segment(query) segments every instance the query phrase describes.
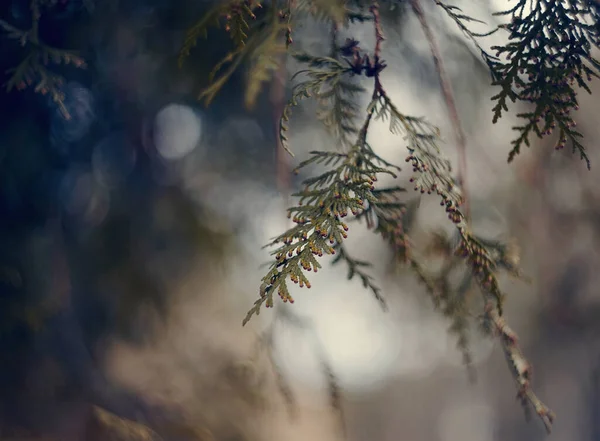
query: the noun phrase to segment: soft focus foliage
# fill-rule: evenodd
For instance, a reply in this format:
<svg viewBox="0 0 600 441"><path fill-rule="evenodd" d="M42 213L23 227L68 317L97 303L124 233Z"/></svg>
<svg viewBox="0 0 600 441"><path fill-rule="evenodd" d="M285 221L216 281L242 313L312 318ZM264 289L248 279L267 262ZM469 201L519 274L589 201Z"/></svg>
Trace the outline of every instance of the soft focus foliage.
<svg viewBox="0 0 600 441"><path fill-rule="evenodd" d="M559 3L504 1L481 2L322 0L193 2L158 0L11 0L0 4L0 63L6 89L0 101L0 360L0 436L9 439L119 439L212 440L337 439L514 440L540 436L539 427L522 425L500 354L508 363L520 402L550 429L553 414L532 390L537 390L559 415L552 436L570 441L598 437L597 275L598 210L597 179L569 156L549 148L571 147L588 165L596 163L597 103L580 91L595 92L598 10L575 0ZM477 385L466 383L460 361ZM535 381L525 353L536 363ZM265 304L274 310L256 317Z"/></svg>

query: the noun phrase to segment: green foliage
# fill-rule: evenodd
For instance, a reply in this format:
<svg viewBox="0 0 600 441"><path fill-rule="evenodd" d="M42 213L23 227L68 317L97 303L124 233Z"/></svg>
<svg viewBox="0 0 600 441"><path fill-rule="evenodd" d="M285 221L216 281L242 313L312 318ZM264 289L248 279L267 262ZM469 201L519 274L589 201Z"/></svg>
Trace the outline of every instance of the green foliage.
<svg viewBox="0 0 600 441"><path fill-rule="evenodd" d="M343 24L346 20L346 2L343 0L296 0L295 9L299 12L307 12L317 19L326 22L332 21L337 24Z"/></svg>
<svg viewBox="0 0 600 441"><path fill-rule="evenodd" d="M282 244L272 253L276 259L262 282L260 296L244 320L244 325L254 314L258 314L263 303L268 307L273 307L273 294L276 292L284 302L294 303L287 286L287 278L301 287L312 287L304 272L316 272L322 267L316 257L335 254L334 244L341 244L347 236L348 225L341 220L350 214L356 215L363 211L366 203L378 201L373 193L378 174L384 173L393 175L392 166L375 155L366 141L366 136L361 136L356 144L348 153L328 152L311 152L312 157L300 164L299 169L315 163L333 167L318 176L306 180L304 190L294 195L300 198L298 206L288 209L288 216L293 218L296 226L275 239L271 245ZM375 295L382 301L376 290Z"/></svg>
<svg viewBox="0 0 600 441"><path fill-rule="evenodd" d="M51 71L47 66L51 63L56 65L63 64L71 64L77 67L85 67L85 61L74 52L56 48L47 45L39 38L39 22L41 15L41 7L53 7L56 2L48 1L31 0L31 28L27 30L22 30L5 21L0 19L0 28L6 33L8 37L17 41L26 51L22 61L15 67L8 70L10 77L5 86L8 93L13 89L22 90L30 86L34 86L34 91L43 94L49 94L53 100L58 105L65 118L70 118L69 114L63 103L64 96L61 90L63 78L59 75Z"/></svg>
<svg viewBox="0 0 600 441"><path fill-rule="evenodd" d="M349 279L358 277L381 304L385 304L380 289L368 271L369 264L349 254L344 245L351 220L366 222L367 226L386 240L399 264L411 270L421 282L436 306L448 320L467 365L470 361L468 340L470 324L475 319L482 329L499 339L518 387L518 394L524 405L532 407L549 430L554 415L532 392L530 367L517 345L517 338L503 318L504 293L498 280L503 273L521 277L515 245L478 237L471 228L460 182L441 150L442 142L439 131L424 118L405 115L387 94L379 74L387 67L382 58L383 34L378 0L278 0L264 3L258 0L228 0L218 3L188 31L179 56L180 67L202 37L207 38L209 27L223 27L231 39L231 48L212 69L207 86L198 95L208 106L238 69L246 68L245 105L251 108L289 56L303 66L292 78L291 94L279 121L280 144L291 154L289 135L292 110L306 99L314 99L318 106L316 117L327 130L336 148L331 151L314 151L298 168L319 166L321 173L304 181L304 189L295 194L299 204L287 210L295 225L272 241L274 259L261 284L258 298L244 320L244 324L264 306L273 307L276 292L284 302L293 302L287 281L310 288L307 273L319 271L324 255L335 255L334 263L346 262ZM508 18L507 22L487 33L474 33L469 26L482 22L463 13L460 8L440 0L434 2L454 22L479 51L490 71L492 83L499 91L492 98L494 123L508 111L509 101L526 103L527 110L517 115L525 123L513 128L518 134L507 157L510 163L519 153L523 144L529 147L532 135L542 138L555 133L557 150L569 145L590 166L589 159L572 115L578 109L577 88L590 92L589 81L599 75L600 62L591 55L600 43L599 5L582 0L555 2L514 0L514 7L496 14ZM408 153L406 161L412 168L414 190L422 195L435 193L455 229L452 235L434 233L427 248L418 250L410 240L412 224L419 206L420 196L410 199L402 187L377 188L378 175L395 177L400 168L379 158L368 141L369 127L374 120L387 120L390 131L403 137ZM55 0L31 0L32 29L23 31L0 19L0 28L28 50L21 63L12 70L7 90L34 85L37 92L48 93L61 104L60 77L47 68L47 63L72 63L83 67L83 60L71 53L45 45L38 36L39 9L53 7ZM305 19L315 19L331 28L331 51L326 57L296 50L293 40L294 31ZM369 53L362 49L358 40L351 38L338 45L338 28L357 22L374 26L375 46ZM508 33L509 42L487 53L479 43L493 32ZM366 91L357 79L372 79L371 98L363 113L360 99ZM432 274L427 268L427 259L443 258L442 269ZM402 0L380 0L392 10L403 6ZM332 388L332 402L339 402L339 388ZM323 370L335 385L330 367ZM476 302L484 313L472 313Z"/></svg>
<svg viewBox="0 0 600 441"><path fill-rule="evenodd" d="M290 13L284 9L270 8L260 16L256 15L263 7L261 2L252 0L233 0L219 5L210 11L196 24L188 32L179 56L179 63L181 67L200 37L207 37L209 26L219 27L223 21L225 30L230 36L233 47L214 67L209 76L209 85L201 91L198 98L208 106L234 73L245 61L250 67L247 77L247 85L245 97L246 106L250 108L254 106L264 83L269 81L280 65L288 44L286 37L291 40Z"/></svg>
<svg viewBox="0 0 600 441"><path fill-rule="evenodd" d="M248 108L253 108L256 102L264 84L270 81L276 72L281 68L283 56L287 50L287 43L283 41L283 35L288 31L288 26L281 19L280 15L275 13L275 10L271 10L271 17L272 25L266 28L266 34L256 48L250 60L250 64L247 76L247 85L245 97L245 103Z"/></svg>
<svg viewBox="0 0 600 441"><path fill-rule="evenodd" d="M569 0L562 2L554 2L517 0L511 9L494 14L508 17L509 21L497 29L508 32L509 43L504 46L493 46L494 56L481 51L492 75L492 84L501 88L500 92L491 98L496 102L493 111L493 122L497 121L508 108L508 101L521 101L532 105L534 109L516 115L524 120L524 124L512 128L520 134L512 143L513 147L508 156L509 163L519 154L523 144L529 147L531 134L541 138L558 132L555 148L559 150L570 144L574 153L578 153L589 169L591 165L584 146L581 142L582 135L577 128L571 113L579 108L576 87L591 93L588 83L599 74L600 62L592 56L592 50L599 47L600 8L597 3L578 0ZM472 19L463 15L453 16L463 31L470 32L462 22ZM473 39L490 34L470 34Z"/></svg>
<svg viewBox="0 0 600 441"><path fill-rule="evenodd" d="M279 136L282 147L291 154L287 133L289 129L289 121L293 107L298 106L301 100L316 97L321 105L318 117L334 135L339 132L343 133L343 137L337 138L342 143L348 143L348 136L357 132L352 122L356 118L357 104L345 99L344 94L352 94L363 90L359 87L343 80L345 74L349 74L349 68L338 59L331 57L318 57L303 53L294 53L293 57L308 67L295 73L294 78L304 75L307 79L293 86L291 98L285 106L279 124ZM346 108L343 104L349 104Z"/></svg>
<svg viewBox="0 0 600 441"><path fill-rule="evenodd" d="M338 147L344 148L350 146L352 142L352 138L356 136L358 132L357 126L359 117L360 108L356 102L355 97L366 91L362 86L347 75L338 75L321 89L317 96L319 104L319 109L317 113L317 117L324 125L334 140L338 143ZM343 61L340 56L340 48L337 42L337 25L333 24L331 32L331 52L330 57L339 62ZM316 66L311 70L309 69L306 73L309 77Z"/></svg>
<svg viewBox="0 0 600 441"><path fill-rule="evenodd" d="M237 69L244 63L248 63L249 68L245 98L245 104L249 109L254 106L264 84L271 80L275 71L280 68L289 47L293 43L292 33L297 18L307 14L322 20L332 20L336 23L342 24L349 20L365 21L364 15L353 11L348 11L344 0L293 0L273 2L264 8L266 11L257 16L259 10L263 9L262 2L255 0L231 0L220 4L204 15L187 33L179 55L179 63L181 67L200 37L207 38L209 26L220 27L221 23L225 23L225 31L229 33L233 47L214 67L209 77L209 85L200 92L199 97L208 106Z"/></svg>
<svg viewBox="0 0 600 441"><path fill-rule="evenodd" d="M279 126L280 143L291 155L288 134L292 109L311 97L319 104L317 115L337 144L337 151L314 151L297 169L318 164L323 170L319 175L305 180L303 190L293 195L299 203L287 210L296 225L272 241L274 260L262 281L259 297L242 322L246 324L264 306L273 307L275 292L285 302L293 302L288 285L288 279L302 287L311 287L307 274L322 269L319 259L325 255L336 255L333 263L346 262L350 279L357 276L381 304L385 305L380 289L367 271L369 264L349 255L344 243L349 229L346 218L366 221L368 227L385 239L394 251L398 262L412 270L430 295L435 305L451 322L449 331L457 335L457 345L463 353L465 364L470 365L469 331L475 292L479 291L484 313L480 317L481 327L499 337L519 389L519 396L525 405L531 405L549 430L554 414L531 392L529 366L518 348L514 335L502 317L504 295L498 278L502 272L520 276L513 247L476 236L463 209L464 197L448 161L440 150L441 140L439 130L423 118L406 115L392 102L381 82L380 73L387 66L381 57L383 37L378 1L351 2L298 0L271 4L271 14L280 18L267 25L251 27L242 22L250 37L243 33L236 47L214 71L229 63L232 70L246 57L250 59L250 71L247 104L251 105L278 65L272 53L279 55L285 51L304 67L294 74L290 100L283 108ZM582 76L594 73L581 59L597 64L589 54L590 44L577 36L593 36L595 31L571 20L575 1L569 2L571 10L564 6L542 8L536 1L533 13L523 18L523 1L506 14L512 14L512 23L503 27L511 32L511 42L505 47L496 47L496 56L487 55L477 41L493 33L481 34L472 32L466 24L480 22L440 0L436 2L475 45L490 68L494 84L502 87L495 97L494 122L506 108L506 99L530 101L536 105L535 112L518 115L529 120L528 126L514 128L521 133L509 157L509 162L518 153L521 143L527 143L531 130L541 137L557 123L560 129L558 147L563 147L567 136L587 161L569 112L576 104L574 91L566 78L589 90ZM403 187L376 188L377 175L386 174L395 177L399 168L378 157L367 140L370 125L373 120L388 120L390 131L404 138L414 175L411 180L417 193L437 194L457 233L452 237L436 233L430 250L414 250L408 234L419 199L405 200ZM331 53L327 57L291 50L293 26L306 13L331 25ZM337 27L354 21L373 22L376 40L374 51L366 55L356 40L349 37L341 47L337 42ZM356 97L365 91L353 77L373 78L373 89L360 130L357 125L361 108ZM431 257L431 248L444 258L444 264L438 274L430 274L421 259ZM201 96L210 101L231 73L227 72L211 83ZM249 44L255 32L268 32L264 48ZM188 55L189 42L199 33L194 28L181 54ZM546 126L540 130L536 124L540 118L545 118ZM501 63L498 56L508 54L508 64ZM529 80L521 79L519 73L529 73ZM452 282L458 271L460 283ZM513 83L524 92L514 92ZM574 46L577 42L584 44L579 50ZM552 36L543 37L549 28ZM283 20L286 31L280 33ZM389 1L390 9L398 2ZM547 55L543 47L552 48Z"/></svg>

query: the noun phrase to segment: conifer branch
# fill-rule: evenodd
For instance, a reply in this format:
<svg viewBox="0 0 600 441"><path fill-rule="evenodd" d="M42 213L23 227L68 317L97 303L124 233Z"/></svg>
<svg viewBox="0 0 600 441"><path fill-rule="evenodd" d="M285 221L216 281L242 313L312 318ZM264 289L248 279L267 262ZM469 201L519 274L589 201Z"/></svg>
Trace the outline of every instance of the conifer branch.
<svg viewBox="0 0 600 441"><path fill-rule="evenodd" d="M363 270L362 268L367 268L373 266L368 262L356 259L350 256L347 250L341 243L337 243L334 247L337 256L333 259L332 264L335 264L343 260L347 264L348 270L347 278L351 279L357 276L361 281L364 287L369 289L373 294L375 298L382 306L385 310L387 307L385 300L381 293L381 288L374 283L374 278Z"/></svg>
<svg viewBox="0 0 600 441"><path fill-rule="evenodd" d="M518 387L518 397L526 412L526 416L530 405L542 421L548 433L550 434L555 417L554 412L543 403L531 389L532 367L525 358L518 344L518 338L514 331L507 325L504 319L499 314L493 304L487 301L485 305L485 310L484 323L485 329L497 336L500 341L508 363Z"/></svg>
<svg viewBox="0 0 600 441"><path fill-rule="evenodd" d="M508 102L522 101L534 108L516 115L525 122L512 128L520 135L511 142L512 146L507 162L512 162L520 152L523 145L530 147L531 135L540 138L558 133L555 149L559 150L570 144L574 153L578 153L589 169L591 165L586 149L580 140L583 136L576 128L572 113L579 108L576 87L592 93L588 83L600 74L600 62L592 56L592 47L599 48L600 6L597 2L589 2L585 0L569 0L562 2L548 2L544 0L519 0L508 10L494 13L498 16L507 16L510 20L488 33L478 34L469 30L466 23L478 21L461 13L460 9L446 4L441 0L435 0L457 24L463 33L475 43L490 71L493 86L499 86L501 90L491 98L496 102L493 108L493 120L494 124L508 109ZM509 43L502 46L492 46L495 56L488 53L478 44L477 39L488 36L499 30L508 32Z"/></svg>
<svg viewBox="0 0 600 441"><path fill-rule="evenodd" d="M292 96L284 108L279 123L279 139L282 146L289 154L293 156L292 152L289 145L289 139L287 135L292 109L299 105L300 101L310 98L314 96L325 99L329 96L327 90L331 90L340 84L342 75L347 74L350 70L339 60L332 57L317 57L301 52L291 54L296 60L307 65L307 69L301 70L295 73L292 80L301 75L305 75L308 79L295 85L292 90ZM321 113L321 119L327 123L334 118Z"/></svg>
<svg viewBox="0 0 600 441"><path fill-rule="evenodd" d="M359 115L359 107L353 97L366 91L364 88L355 82L348 76L341 75L329 82L328 87L323 87L319 92L318 97L319 109L317 113L317 117L323 124L329 133L342 149L350 147L354 137L356 137L358 130L356 126ZM331 36L330 49L330 57L341 62L340 51L337 40L338 30L338 26L334 21L331 25L330 36Z"/></svg>
<svg viewBox="0 0 600 441"><path fill-rule="evenodd" d="M450 81L446 73L439 47L425 16L419 0L410 0L411 6L420 23L428 42L435 67L439 80L442 93L455 134L458 154L458 182L463 192L464 205L463 209L467 218L469 218L469 203L467 179L467 168L466 137L460 119ZM450 15L459 18L467 17L466 19L473 20L472 18L462 15L453 15L453 10L448 6L443 5Z"/></svg>
<svg viewBox="0 0 600 441"><path fill-rule="evenodd" d="M31 0L30 6L31 16L31 26L29 30L23 30L16 27L4 20L0 19L0 29L7 33L8 38L17 40L19 44L27 50L27 54L17 66L8 70L9 78L5 85L6 91L27 89L29 86L33 86L34 91L43 95L48 94L57 105L64 118L69 119L70 115L64 104L64 94L62 90L63 78L46 67L51 63L57 65L72 65L83 69L86 65L84 60L74 52L56 48L47 45L39 38L39 22L41 15L40 6L37 0Z"/></svg>
<svg viewBox="0 0 600 441"><path fill-rule="evenodd" d="M508 31L511 42L504 46L492 46L498 57L504 56L507 62L497 61L490 63L495 85L501 86L501 91L492 98L497 102L494 108L494 122L508 109L507 100L528 102L534 105L534 111L520 113L519 116L526 124L513 128L521 134L512 142L513 148L508 156L511 162L519 152L523 144L529 146L529 136L534 134L541 138L558 130L558 140L555 145L555 149L561 149L570 143L574 152L578 152L590 169L590 162L585 149L579 140L583 135L575 129L576 124L571 115L578 107L577 92L572 86L576 85L591 93L588 83L599 74L600 62L591 55L592 46L598 47L599 6L595 3L577 0L558 2L532 1L530 5L524 0L519 0L512 9L496 14L510 17L511 21L501 27ZM531 11L525 12L530 7Z"/></svg>
<svg viewBox="0 0 600 441"><path fill-rule="evenodd" d="M256 301L244 320L244 324L255 314L259 313L261 306L272 307L274 292L278 294L284 302L293 303L294 299L289 292L287 284L288 278L301 287L312 287L303 271L317 271L322 267L317 258L327 254L335 255L334 244L342 242L347 237L348 225L341 220L351 212L355 215L364 210L365 203L376 202L372 192L379 173L395 176L393 172L379 165L384 162L374 154L364 139L359 138L357 144L347 153L325 152L311 151L311 158L300 164L296 170L315 164L333 165L334 168L304 181L305 189L293 195L299 198L298 206L288 209L288 216L293 218L296 226L274 239L271 245L281 244L273 253L275 260L268 273L263 279L260 291L260 298Z"/></svg>
<svg viewBox="0 0 600 441"><path fill-rule="evenodd" d="M286 52L291 40L291 1L288 8L279 9L276 3L267 8L266 18L255 15L264 7L259 0L231 0L215 7L202 17L200 21L188 31L177 61L181 67L200 37L207 37L209 26L219 27L223 21L225 30L229 35L234 47L213 67L209 77L209 83L200 93L198 98L208 106L242 64L248 62L250 66L247 81L245 104L249 109L254 106L264 84L271 79L278 69L280 56Z"/></svg>
<svg viewBox="0 0 600 441"><path fill-rule="evenodd" d="M269 29L262 41L256 48L251 55L250 64L247 76L247 84L245 98L245 104L248 109L252 109L255 105L264 84L272 79L273 76L279 71L282 57L288 50L288 40L283 37L291 31L287 20L286 12L278 11L271 8L270 15L270 24Z"/></svg>
<svg viewBox="0 0 600 441"><path fill-rule="evenodd" d="M484 24L486 22L465 14L462 9L456 6L448 4L440 0L434 0L435 4L443 10L451 20L455 22L459 29L467 39L471 41L471 42L480 53L483 59L487 63L497 59L486 52L479 43L479 39L487 37L497 32L500 29L496 28L486 33L476 33L469 29L468 23L475 23Z"/></svg>
<svg viewBox="0 0 600 441"><path fill-rule="evenodd" d="M310 14L316 19L324 21L332 21L337 24L340 25L344 23L346 19L346 14L347 12L345 0L297 0L297 8L299 12L306 12Z"/></svg>
<svg viewBox="0 0 600 441"><path fill-rule="evenodd" d="M461 158L458 180L454 177L449 163L440 150L440 131L422 118L403 114L384 89L380 75L387 66L381 55L384 38L377 0L369 2L369 12L375 35L375 45L371 54L365 54L357 40L350 38L341 46L337 46L338 19L328 16L332 29L332 52L326 57L297 52L290 53L303 67L291 79L303 78L292 87L291 98L283 109L279 125L280 145L290 152L288 134L291 110L305 99L315 98L321 107L317 116L344 147L341 151L313 152L296 170L317 164L323 168L320 175L304 180L304 189L293 195L300 200L297 205L287 210L296 225L272 241L274 260L262 281L258 298L243 321L244 325L265 306L272 308L276 292L284 302L294 303L288 288L288 279L302 287L311 287L306 273L321 269L320 256L336 255L334 263L345 261L349 269L348 278L358 277L383 305L380 289L364 270L366 263L350 256L344 246L349 228L343 220L350 212L355 220L366 220L367 226L386 239L395 251L396 259L411 268L424 285L434 303L451 322L450 331L457 335L457 344L468 367L471 361L468 342L469 304L474 284L481 290L485 305L484 321L494 324L501 338L505 340L509 334L502 318L504 296L498 278L501 271L520 277L517 262L506 245L476 237L468 224L465 192L464 137L448 81L441 63L440 53L417 0L411 2L429 41L447 106L456 131ZM411 179L416 192L439 195L449 219L457 226L455 240L438 237L437 249L443 250L445 264L440 274L430 275L416 256L407 233L407 212L413 208L399 197L405 190L399 187L375 188L378 174L395 175L396 167L375 154L368 140L369 127L374 120L388 120L390 132L403 135L409 154L405 161L412 165L414 175ZM513 374L525 403L533 407L546 424L551 413L530 390L521 393L525 384L528 388L530 376L519 368L525 362L520 352L509 346L504 347L514 368ZM360 93L362 88L345 86L353 76L365 76L373 80L373 88L361 128L353 125L358 109L351 99L353 93ZM278 14L281 21L286 49L291 45L291 15L300 11L327 15L317 1L299 0ZM441 1L436 1L472 40L489 35L472 33L463 22L476 21ZM252 57L258 46L248 49L255 36L273 26L256 27L256 33L248 32L243 57ZM345 23L354 20L367 21L358 8L356 15L345 8ZM450 274L462 269L465 273L457 287L450 283ZM499 61L477 46L490 66ZM260 82L268 77L258 75ZM354 142L348 142L353 133Z"/></svg>

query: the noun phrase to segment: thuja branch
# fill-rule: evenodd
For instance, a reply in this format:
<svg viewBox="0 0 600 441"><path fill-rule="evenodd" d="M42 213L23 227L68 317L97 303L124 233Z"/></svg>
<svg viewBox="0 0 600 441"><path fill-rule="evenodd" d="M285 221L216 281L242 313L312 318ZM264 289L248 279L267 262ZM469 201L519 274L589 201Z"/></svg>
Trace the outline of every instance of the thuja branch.
<svg viewBox="0 0 600 441"><path fill-rule="evenodd" d="M381 289L375 282L373 277L363 269L373 266L368 262L353 258L342 244L339 243L334 246L334 250L337 254L332 263L333 264L344 261L348 268L348 280L358 276L364 287L369 289L373 294L376 300L380 302L385 309L386 303L381 293Z"/></svg>
<svg viewBox="0 0 600 441"><path fill-rule="evenodd" d="M490 32L482 34L473 33L468 27L467 22L481 22L466 15L459 8L447 4L442 0L435 0L436 4L442 8L476 46L490 70L493 86L498 86L501 90L491 98L495 100L493 122L497 122L508 109L509 103L519 101L529 105L531 109L517 115L524 123L513 128L519 135L513 142L508 158L509 163L519 154L523 145L530 146L532 136L542 138L556 133L555 149L559 150L570 144L574 153L578 153L590 169L590 163L585 147L581 142L582 135L577 128L571 113L579 109L576 87L591 93L589 82L600 74L600 62L592 55L592 51L600 47L600 4L584 0L567 0L560 2L550 2L543 0L515 0L514 6L494 15L508 17L506 22ZM478 44L478 39L489 35L499 30L508 32L508 44L492 47L493 54L488 53Z"/></svg>
<svg viewBox="0 0 600 441"><path fill-rule="evenodd" d="M317 116L338 145L337 147L343 149L351 147L358 132L357 126L361 112L360 107L354 99L355 95L365 92L365 89L351 78L347 76L339 76L333 81L331 81L329 87L320 91L318 95L319 108ZM330 32L330 58L339 61L343 61L341 57L340 48L338 44L338 31L339 27L336 22L332 22Z"/></svg>
<svg viewBox="0 0 600 441"><path fill-rule="evenodd" d="M488 302L485 306L485 317L487 329L498 336L507 360L510 366L518 388L518 397L526 410L531 406L542 421L548 433L551 431L555 415L536 395L531 388L531 383L532 371L531 366L523 355L518 343L518 338L514 331L508 326L503 318L498 314L493 305Z"/></svg>
<svg viewBox="0 0 600 441"><path fill-rule="evenodd" d="M85 61L74 52L56 48L45 44L39 35L39 23L41 15L40 6L37 0L32 0L30 4L31 16L31 27L27 30L23 30L16 27L4 20L0 19L0 31L4 31L10 39L16 40L24 49L25 55L18 65L8 70L9 78L5 85L7 93L14 89L23 90L32 86L35 92L50 96L53 101L57 104L63 116L69 120L70 115L64 104L64 95L62 91L63 78L48 68L49 63L56 64L72 65L79 68L85 67Z"/></svg>
<svg viewBox="0 0 600 441"><path fill-rule="evenodd" d="M347 153L325 152L311 152L312 157L300 164L299 169L314 164L333 165L334 168L304 182L305 188L300 192L292 195L299 198L298 206L289 209L288 214L297 225L275 239L271 245L281 244L274 252L275 260L268 273L263 279L260 291L260 296L244 320L244 324L255 314L259 313L263 303L267 307L273 307L273 296L276 292L284 302L293 302L287 283L288 278L301 287L312 287L304 272L316 272L322 267L317 258L327 254L332 255L336 253L334 246L341 243L347 237L348 225L342 220L351 212L354 216L363 211L366 203L377 202L373 192L377 175L382 173L395 175L386 167L390 166L375 155L366 144L361 144L364 140L359 137L359 142Z"/></svg>
<svg viewBox="0 0 600 441"><path fill-rule="evenodd" d="M371 1L368 8L375 35L375 43L372 53L365 52L356 39L348 38L339 48L335 39L338 20L334 15L328 18L335 23L333 35L333 54L325 57L296 52L290 55L306 67L296 73L292 96L283 110L279 125L281 146L289 150L287 133L292 109L306 99L313 98L333 116L319 119L334 129L331 133L345 140L354 138L353 143L343 142L341 151L315 152L297 167L321 166L321 174L305 180L303 189L295 194L299 204L287 210L296 225L272 241L274 260L262 281L259 297L244 319L244 324L264 306L273 307L275 293L285 302L294 302L288 286L289 280L301 287L311 287L306 273L321 269L320 257L337 254L337 261L346 260L351 278L357 274L381 302L380 290L365 271L361 261L349 255L343 245L349 228L344 219L351 214L356 219L366 219L368 226L387 240L397 253L398 259L408 265L424 283L436 303L453 322L451 330L457 333L460 348L466 347L467 296L475 284L483 295L486 321L492 323L503 344L519 387L519 395L547 423L550 412L529 389L530 372L519 367L525 362L520 353L510 343L509 334L502 318L503 295L498 278L501 271L516 272L502 247L479 238L471 232L466 215L464 188L464 170L460 170L458 182L454 177L449 162L440 151L440 131L424 119L406 115L394 104L383 86L380 74L386 67L382 54L384 38L377 1ZM449 219L456 225L457 240L448 246L447 255L461 257L469 270L455 293L447 285L447 272L456 266L452 260L442 275L433 281L411 252L404 221L407 204L399 198L402 188L375 188L379 174L394 175L398 168L379 157L371 147L368 136L371 123L376 120L388 120L390 132L403 135L409 154L406 160L413 168L414 176L411 180L417 192L439 195ZM251 58L261 51L249 41L264 31L275 42L288 48L290 40L278 42L279 38L289 38L293 2L286 2L287 7L270 16L279 18L267 26L249 26L243 57L264 61L265 57ZM353 121L358 114L358 107L344 105L351 95L363 91L345 80L354 77L366 77L372 80L373 87L362 125L354 126ZM440 73L440 56L426 24L423 20ZM231 0L227 7L245 5L259 5L249 0ZM446 11L459 22L467 17L447 6ZM324 3L303 0L297 8L316 7ZM445 93L450 113L456 113L452 95ZM449 91L442 66L441 71L442 88ZM417 14L422 12L417 2L413 0ZM344 114L339 109L349 108L351 112ZM248 86L255 95L257 88ZM267 77L259 75L261 82Z"/></svg>
<svg viewBox="0 0 600 441"><path fill-rule="evenodd" d="M503 26L509 33L510 44L492 47L498 57L505 57L506 62L496 61L490 63L495 85L501 86L501 90L493 99L497 101L494 111L495 122L507 108L507 99L531 102L535 109L517 115L526 122L514 129L521 133L514 141L509 161L519 153L523 144L528 146L530 133L542 137L558 131L557 150L570 143L574 152L578 152L589 168L590 162L584 147L579 140L583 135L577 131L571 112L578 109L577 93L573 86L577 86L591 93L587 82L598 76L600 64L591 54L593 45L598 48L599 41L598 31L600 7L594 2L575 0L560 2L531 1L519 0L512 9L497 14L510 16L510 22Z"/></svg>
<svg viewBox="0 0 600 441"><path fill-rule="evenodd" d="M496 273L499 268L499 261L493 257L492 250L484 243L471 233L462 207L464 199L459 186L451 177L451 170L448 161L442 159L436 144L437 140L436 131L422 121L415 122L411 119L403 116L391 102L383 89L376 72L375 89L373 108L380 106L380 111L388 113L393 125L394 119L405 129L409 144L410 155L407 159L413 166L413 170L419 173L413 180L416 190L429 193L434 192L440 195L449 217L456 225L460 240L456 252L465 258L484 297L487 314L493 317L501 317L503 296ZM523 393L523 385L530 385L530 372L513 368L513 375L520 386L519 395L532 406L548 428L552 413L529 389ZM503 340L505 351L512 355L509 359L513 365L524 361L524 357L519 358L515 350L508 347ZM382 41L381 29L377 26L378 16L374 13L376 25L376 37L378 42ZM493 312L489 312L491 307Z"/></svg>

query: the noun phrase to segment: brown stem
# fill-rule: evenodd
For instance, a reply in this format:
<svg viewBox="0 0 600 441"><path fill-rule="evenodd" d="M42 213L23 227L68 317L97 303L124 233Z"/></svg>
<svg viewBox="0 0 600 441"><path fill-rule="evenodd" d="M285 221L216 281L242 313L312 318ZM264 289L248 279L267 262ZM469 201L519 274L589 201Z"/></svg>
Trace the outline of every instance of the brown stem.
<svg viewBox="0 0 600 441"><path fill-rule="evenodd" d="M39 6L37 0L31 0L30 6L32 18L32 24L31 29L29 32L31 41L35 43L39 43L39 27L40 11Z"/></svg>
<svg viewBox="0 0 600 441"><path fill-rule="evenodd" d="M385 38L383 34L380 18L379 7L379 3L375 0L374 0L370 7L370 11L373 16L375 32L376 42L374 52L375 61L380 58L381 50L381 45Z"/></svg>
<svg viewBox="0 0 600 441"><path fill-rule="evenodd" d="M279 121L283 112L285 104L285 74L286 70L285 61L282 59L278 70L275 75L271 90L271 101L273 108L273 116L274 120L276 145L275 153L276 179L277 187L280 193L287 195L291 186L291 169L289 155L284 149L279 136Z"/></svg>
<svg viewBox="0 0 600 441"><path fill-rule="evenodd" d="M486 305L485 312L486 319L491 323L493 332L497 335L500 340L507 360L513 372L513 376L518 386L518 397L526 409L529 404L542 421L548 433L551 432L552 424L555 418L555 414L538 398L531 388L531 366L524 356L518 343L518 339L514 331L507 325L505 321L498 313L493 301L489 301Z"/></svg>
<svg viewBox="0 0 600 441"><path fill-rule="evenodd" d="M455 138L458 150L458 181L463 193L463 213L468 221L470 217L469 212L469 201L467 184L466 138L461 124L458 111L452 90L451 84L445 70L439 47L431 29L427 21L419 0L410 0L411 6L420 23L429 44L434 63L438 76L443 96L449 115L450 119L455 131Z"/></svg>
<svg viewBox="0 0 600 441"><path fill-rule="evenodd" d="M385 38L383 35L380 19L379 8L379 4L377 0L373 0L369 9L373 17L376 41L372 63L374 65L379 62L381 51L381 45ZM365 121L359 133L359 139L364 143L366 139L368 131L374 112L374 108L371 108L368 113ZM384 94L383 88L381 82L379 73L377 72L374 76L374 87L371 100L375 100L380 96Z"/></svg>

